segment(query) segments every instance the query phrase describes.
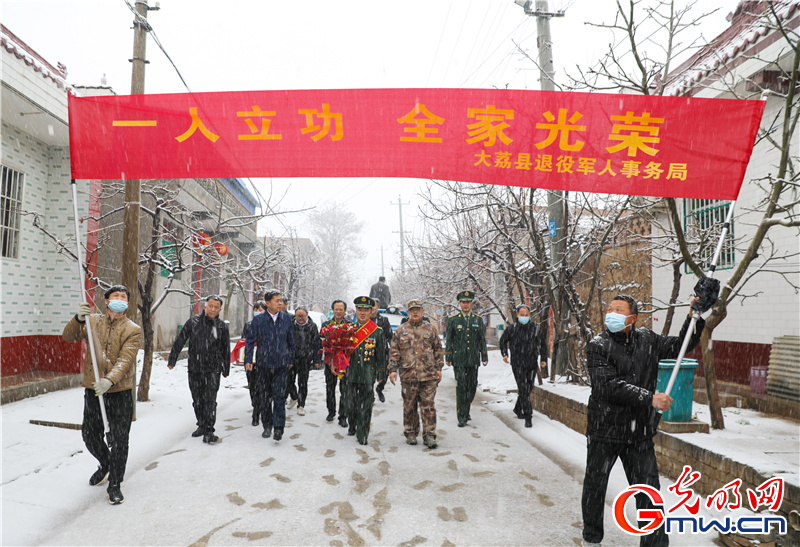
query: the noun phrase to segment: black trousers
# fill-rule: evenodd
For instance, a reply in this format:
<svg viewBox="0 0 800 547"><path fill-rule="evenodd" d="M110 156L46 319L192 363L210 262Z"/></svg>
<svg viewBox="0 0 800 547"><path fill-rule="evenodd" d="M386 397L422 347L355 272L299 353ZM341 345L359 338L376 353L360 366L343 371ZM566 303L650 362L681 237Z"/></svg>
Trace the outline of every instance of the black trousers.
<svg viewBox="0 0 800 547"><path fill-rule="evenodd" d="M660 485L654 446L651 439L632 445L599 442L587 440L587 462L582 494L583 538L586 542L600 543L604 535L603 521L607 489L610 472L617 459L621 460L629 485L644 484L660 489ZM640 546L667 546L670 542L662 526L650 535L641 536ZM648 496L641 494L635 496L637 509L653 508L654 506ZM644 526L646 522L640 522L640 526Z"/></svg>
<svg viewBox="0 0 800 547"><path fill-rule="evenodd" d="M111 443L110 448L106 443L103 422L98 398L93 389L85 389L84 400L84 410L82 428L82 436L87 449L98 461L101 467L109 470L109 484L119 485L123 481L126 467L129 445L129 435L133 414L133 390L128 390L103 394L104 404L109 424Z"/></svg>
<svg viewBox="0 0 800 547"><path fill-rule="evenodd" d="M258 387L257 368L254 366L253 370L249 371L246 370L246 375L251 403L253 410L253 417L260 416L261 410L259 389Z"/></svg>
<svg viewBox="0 0 800 547"><path fill-rule="evenodd" d="M288 371L288 367L278 367L274 368L258 367L257 371L261 408L261 419L263 428L273 427L281 429L285 428L285 418L286 386Z"/></svg>
<svg viewBox="0 0 800 547"><path fill-rule="evenodd" d="M329 366L325 366L326 396L326 404L329 413L336 413L337 409L336 404L336 387L338 380L338 376L332 373ZM340 395L338 409L338 418L347 418L345 411L343 397L344 382L339 382L339 393Z"/></svg>
<svg viewBox="0 0 800 547"><path fill-rule="evenodd" d="M308 380L311 363L296 362L288 371L288 376L286 398L290 397L294 400L298 400L298 407L304 407L306 401L308 390Z"/></svg>
<svg viewBox="0 0 800 547"><path fill-rule="evenodd" d="M192 396L197 425L202 429L203 434L213 433L216 419L217 395L220 385L221 372L188 372L189 385Z"/></svg>
<svg viewBox="0 0 800 547"><path fill-rule="evenodd" d="M514 366L512 363L512 369L518 389L518 397L514 408L514 412L519 414L526 418L532 418L532 410L530 398L530 394L533 386L536 375L535 368L523 366Z"/></svg>

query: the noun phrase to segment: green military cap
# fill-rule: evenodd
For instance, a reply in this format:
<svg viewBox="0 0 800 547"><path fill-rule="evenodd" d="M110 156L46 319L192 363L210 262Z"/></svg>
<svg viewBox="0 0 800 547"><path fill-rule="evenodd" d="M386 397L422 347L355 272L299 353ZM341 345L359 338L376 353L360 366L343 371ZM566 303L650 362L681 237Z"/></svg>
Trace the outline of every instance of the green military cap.
<svg viewBox="0 0 800 547"><path fill-rule="evenodd" d="M358 296L354 301L355 307L357 308L361 307L362 308L372 308L375 304L375 300L367 296Z"/></svg>
<svg viewBox="0 0 800 547"><path fill-rule="evenodd" d="M476 294L472 291L466 290L459 293L458 292L457 299L459 301L473 301Z"/></svg>
<svg viewBox="0 0 800 547"><path fill-rule="evenodd" d="M419 299L413 299L408 302L406 307L408 311L414 308L423 308L423 304L421 300Z"/></svg>

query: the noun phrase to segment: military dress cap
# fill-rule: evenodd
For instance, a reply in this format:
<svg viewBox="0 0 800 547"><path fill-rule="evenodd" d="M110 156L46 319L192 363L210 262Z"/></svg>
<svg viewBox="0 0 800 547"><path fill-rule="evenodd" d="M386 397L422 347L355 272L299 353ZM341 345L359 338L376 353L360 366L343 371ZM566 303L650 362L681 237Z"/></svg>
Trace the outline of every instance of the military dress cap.
<svg viewBox="0 0 800 547"><path fill-rule="evenodd" d="M466 290L459 293L458 292L457 299L459 301L473 301L476 294L472 291Z"/></svg>
<svg viewBox="0 0 800 547"><path fill-rule="evenodd" d="M372 308L375 304L375 300L367 296L358 296L354 301L355 307L358 308L360 307L365 308Z"/></svg>
<svg viewBox="0 0 800 547"><path fill-rule="evenodd" d="M406 307L408 311L414 308L423 308L423 304L421 300L419 299L413 299L408 302Z"/></svg>

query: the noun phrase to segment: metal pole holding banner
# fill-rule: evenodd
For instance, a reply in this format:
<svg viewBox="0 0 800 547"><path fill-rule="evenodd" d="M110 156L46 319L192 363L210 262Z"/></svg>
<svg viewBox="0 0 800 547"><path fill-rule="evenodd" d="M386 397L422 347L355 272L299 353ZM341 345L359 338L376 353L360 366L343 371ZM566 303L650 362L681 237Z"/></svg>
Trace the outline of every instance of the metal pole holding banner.
<svg viewBox="0 0 800 547"><path fill-rule="evenodd" d="M692 310L692 318L690 324L683 341L681 348L664 393L669 395L676 379L681 364L697 321L701 314L696 310ZM711 274L707 277L713 278L715 273L717 263L726 237L729 231L736 201L732 201L724 223L722 231L709 269Z"/></svg>
<svg viewBox="0 0 800 547"><path fill-rule="evenodd" d="M76 256L78 263L78 280L82 302L85 299L83 277L83 266L81 258L81 238L78 213L76 183L75 179L71 179L74 217L76 240ZM95 380L96 383L100 379L96 356L96 353L89 315L86 318L87 344L89 348ZM101 393L98 397L105 435L109 436L110 431L104 403L104 397Z"/></svg>

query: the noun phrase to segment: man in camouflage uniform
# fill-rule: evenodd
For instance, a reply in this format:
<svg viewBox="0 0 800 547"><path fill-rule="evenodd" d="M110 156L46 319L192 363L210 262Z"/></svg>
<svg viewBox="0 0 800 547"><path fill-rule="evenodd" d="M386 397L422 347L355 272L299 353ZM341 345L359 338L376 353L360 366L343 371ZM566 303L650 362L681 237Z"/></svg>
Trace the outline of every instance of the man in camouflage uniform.
<svg viewBox="0 0 800 547"><path fill-rule="evenodd" d="M461 313L455 313L449 317L446 332L446 345L445 358L448 366L454 366L457 389L457 418L459 427L464 427L471 418L469 412L470 406L474 398L477 387L478 367L481 362L485 366L488 361L487 349L483 322L481 316L471 313L475 292L466 290L457 295L461 309Z"/></svg>
<svg viewBox="0 0 800 547"><path fill-rule="evenodd" d="M349 426L348 435L356 435L359 444L366 445L371 421L374 398L373 388L376 379L386 378L386 359L384 332L370 318L374 300L366 296L360 296L353 301L356 306L356 348L351 354L348 367L342 380L344 387L342 396L345 402L345 410Z"/></svg>
<svg viewBox="0 0 800 547"><path fill-rule="evenodd" d="M408 304L409 321L399 326L395 332L391 346L389 369L391 383L395 385L399 370L402 388L403 403L404 433L407 444L416 445L420 424L418 405L422 415L423 443L432 449L437 447L436 436L436 412L434 400L437 387L442 378L443 358L444 352L436 328L428 323L423 322L423 308L421 300L412 300Z"/></svg>

